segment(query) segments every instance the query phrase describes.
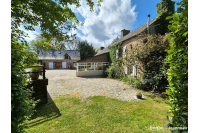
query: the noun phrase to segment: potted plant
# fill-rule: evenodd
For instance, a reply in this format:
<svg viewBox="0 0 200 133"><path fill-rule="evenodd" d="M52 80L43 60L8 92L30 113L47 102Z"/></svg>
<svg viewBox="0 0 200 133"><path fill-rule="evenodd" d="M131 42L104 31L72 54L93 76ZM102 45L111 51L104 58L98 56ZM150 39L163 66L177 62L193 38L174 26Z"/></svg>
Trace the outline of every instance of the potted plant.
<svg viewBox="0 0 200 133"><path fill-rule="evenodd" d="M39 66L33 66L32 68L31 66L31 70L29 74L29 75L32 80L34 80L38 79L41 69L41 67Z"/></svg>
<svg viewBox="0 0 200 133"><path fill-rule="evenodd" d="M138 99L142 99L142 95L141 91L138 91L136 95Z"/></svg>
<svg viewBox="0 0 200 133"><path fill-rule="evenodd" d="M168 97L167 96L166 92L162 92L162 97L164 98Z"/></svg>

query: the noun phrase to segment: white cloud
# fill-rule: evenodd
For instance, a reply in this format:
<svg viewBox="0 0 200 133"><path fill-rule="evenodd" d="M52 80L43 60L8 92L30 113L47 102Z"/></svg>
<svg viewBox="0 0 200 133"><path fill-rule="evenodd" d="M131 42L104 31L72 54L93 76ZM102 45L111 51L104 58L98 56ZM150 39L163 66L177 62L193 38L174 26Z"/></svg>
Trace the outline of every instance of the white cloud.
<svg viewBox="0 0 200 133"><path fill-rule="evenodd" d="M26 30L23 26L22 24L19 28L21 30L25 32L25 34L28 34L28 37L24 37L27 42L28 43L35 39L37 36L37 35L41 34L35 31ZM35 26L34 28L36 28Z"/></svg>
<svg viewBox="0 0 200 133"><path fill-rule="evenodd" d="M108 46L112 41L112 40L118 36L120 36L122 28L123 29L129 29L129 31L136 20L137 15L135 11L136 6L131 7L131 1L129 0L121 0L103 1L103 3L101 3L101 7L96 6L97 4L97 0L95 0L94 12L90 12L90 8L89 7L86 3L87 2L82 0L80 1L81 5L78 9L74 8L72 10L77 13L77 12L81 14L85 20L84 22L84 26L80 26L78 27L79 29L83 34L76 32L77 33L77 37L81 39L82 40L86 40L91 43L92 43L94 47L97 47L104 46L104 40L105 42L105 46Z"/></svg>

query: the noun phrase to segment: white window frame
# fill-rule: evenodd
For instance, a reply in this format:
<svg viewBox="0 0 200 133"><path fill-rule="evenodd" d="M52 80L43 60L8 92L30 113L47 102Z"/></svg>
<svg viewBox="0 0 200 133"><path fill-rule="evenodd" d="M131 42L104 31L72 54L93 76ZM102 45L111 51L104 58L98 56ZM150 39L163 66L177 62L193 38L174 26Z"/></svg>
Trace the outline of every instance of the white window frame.
<svg viewBox="0 0 200 133"><path fill-rule="evenodd" d="M132 74L131 72L129 73L133 76L136 76L137 74L137 67L133 65L132 66L131 64L130 69L132 68Z"/></svg>
<svg viewBox="0 0 200 133"><path fill-rule="evenodd" d="M127 74L128 69L126 64L124 68L125 74Z"/></svg>
<svg viewBox="0 0 200 133"><path fill-rule="evenodd" d="M116 53L116 60L118 58L118 54L119 50L117 48Z"/></svg>
<svg viewBox="0 0 200 133"><path fill-rule="evenodd" d="M87 63L77 63L77 72L87 72L87 71L103 71L103 69L102 70L95 70L95 68L96 66L102 66L102 68L103 68L103 66L106 66L109 65L109 62L97 62L95 63L95 62L87 62ZM79 66L85 66L85 71L79 71ZM94 65L94 70L87 70L87 67L90 66ZM88 65L88 63L94 63L94 64L90 64L90 65ZM99 64L99 63L101 63ZM98 63L98 64L97 64Z"/></svg>
<svg viewBox="0 0 200 133"><path fill-rule="evenodd" d="M126 46L124 46L123 49L123 58L126 58Z"/></svg>

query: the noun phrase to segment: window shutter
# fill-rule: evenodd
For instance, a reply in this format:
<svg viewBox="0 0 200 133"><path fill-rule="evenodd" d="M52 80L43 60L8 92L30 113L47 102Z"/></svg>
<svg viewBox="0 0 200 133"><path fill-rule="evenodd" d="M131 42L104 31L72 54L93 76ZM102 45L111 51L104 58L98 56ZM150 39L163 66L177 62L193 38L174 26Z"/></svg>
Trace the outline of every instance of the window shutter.
<svg viewBox="0 0 200 133"><path fill-rule="evenodd" d="M133 76L136 76L136 66L133 66Z"/></svg>
<svg viewBox="0 0 200 133"><path fill-rule="evenodd" d="M127 74L127 66L125 66L125 74Z"/></svg>
<svg viewBox="0 0 200 133"><path fill-rule="evenodd" d="M116 51L116 60L118 57L118 48Z"/></svg>
<svg viewBox="0 0 200 133"><path fill-rule="evenodd" d="M123 58L126 58L126 46L124 46L123 49Z"/></svg>

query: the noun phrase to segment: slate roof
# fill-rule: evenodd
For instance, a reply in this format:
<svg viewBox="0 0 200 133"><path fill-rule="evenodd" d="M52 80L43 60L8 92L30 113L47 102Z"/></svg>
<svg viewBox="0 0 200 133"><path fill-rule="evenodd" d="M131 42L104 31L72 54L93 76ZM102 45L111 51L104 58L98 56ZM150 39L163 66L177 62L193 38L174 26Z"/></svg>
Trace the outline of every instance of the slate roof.
<svg viewBox="0 0 200 133"><path fill-rule="evenodd" d="M117 41L112 44L115 44L119 42L122 42L126 40L139 34L140 33L141 33L147 29L147 23L145 23L145 24L134 30L123 37L121 38ZM156 19L155 18L151 20L149 24L151 27L151 23L152 25L154 23Z"/></svg>
<svg viewBox="0 0 200 133"><path fill-rule="evenodd" d="M99 51L95 56L101 55L102 54L110 52L109 51L108 46L107 48L103 48L105 49Z"/></svg>
<svg viewBox="0 0 200 133"><path fill-rule="evenodd" d="M117 41L113 43L109 46L106 48L105 48L97 53L95 56L102 55L100 54L108 53L109 52L109 48L110 46L119 42L122 42L126 40L139 34L146 30L147 30L147 23L145 23L145 24L134 30L123 37L121 38ZM155 21L156 19L155 18L151 20L149 25L151 26Z"/></svg>
<svg viewBox="0 0 200 133"><path fill-rule="evenodd" d="M80 52L77 50L61 50L55 51L57 50L53 49L46 51L46 50L42 48L40 51L39 56L38 55L39 60L64 60L66 52L71 58L71 60L80 60Z"/></svg>

